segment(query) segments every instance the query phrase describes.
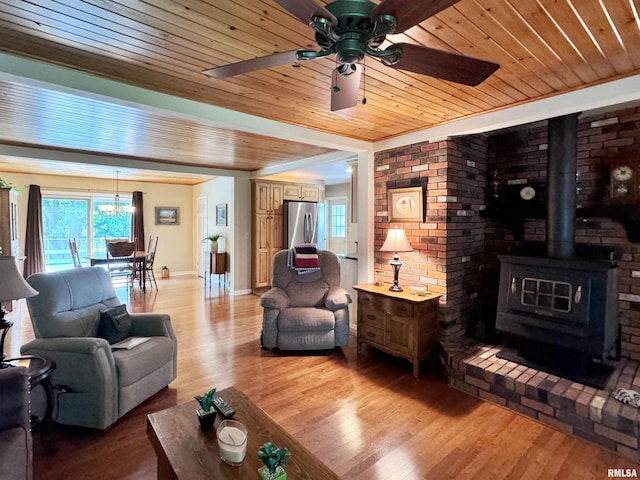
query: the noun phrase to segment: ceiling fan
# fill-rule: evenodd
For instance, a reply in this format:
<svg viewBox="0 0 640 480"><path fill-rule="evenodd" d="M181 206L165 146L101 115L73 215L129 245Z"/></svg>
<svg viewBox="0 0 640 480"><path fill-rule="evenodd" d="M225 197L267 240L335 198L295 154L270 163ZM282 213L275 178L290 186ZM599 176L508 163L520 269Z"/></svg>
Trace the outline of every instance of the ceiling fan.
<svg viewBox="0 0 640 480"><path fill-rule="evenodd" d="M208 76L224 78L304 60L318 59L334 54L338 65L332 75L331 98L331 112L356 105L363 61L366 55L377 59L390 68L409 71L471 86L477 86L499 68L498 64L462 55L413 44L403 43L392 44L384 49L379 48L388 34L401 33L461 0L384 0L378 4L368 0L336 0L325 7L318 4L313 0L274 0L282 7L315 30L315 39L321 51L302 49L280 53L216 67L203 71Z"/></svg>

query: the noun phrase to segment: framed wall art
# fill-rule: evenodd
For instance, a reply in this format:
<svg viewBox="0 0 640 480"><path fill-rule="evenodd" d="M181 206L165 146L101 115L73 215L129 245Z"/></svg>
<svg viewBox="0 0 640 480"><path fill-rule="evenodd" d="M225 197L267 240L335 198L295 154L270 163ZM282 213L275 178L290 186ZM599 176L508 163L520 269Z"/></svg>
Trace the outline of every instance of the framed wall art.
<svg viewBox="0 0 640 480"><path fill-rule="evenodd" d="M155 225L179 225L179 207L155 207Z"/></svg>
<svg viewBox="0 0 640 480"><path fill-rule="evenodd" d="M423 222L424 218L423 201L423 189L420 185L419 187L413 187L390 189L388 191L388 212L389 222Z"/></svg>
<svg viewBox="0 0 640 480"><path fill-rule="evenodd" d="M227 204L220 204L216 205L216 225L219 226L227 226Z"/></svg>

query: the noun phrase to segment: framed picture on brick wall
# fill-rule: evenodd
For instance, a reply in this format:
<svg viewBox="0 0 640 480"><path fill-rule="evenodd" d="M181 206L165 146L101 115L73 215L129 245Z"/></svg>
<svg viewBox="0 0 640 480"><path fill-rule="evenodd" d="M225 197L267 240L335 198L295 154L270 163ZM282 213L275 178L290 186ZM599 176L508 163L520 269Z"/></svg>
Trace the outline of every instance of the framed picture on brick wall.
<svg viewBox="0 0 640 480"><path fill-rule="evenodd" d="M424 218L423 195L423 187L409 187L405 188L388 189L388 222L423 222Z"/></svg>

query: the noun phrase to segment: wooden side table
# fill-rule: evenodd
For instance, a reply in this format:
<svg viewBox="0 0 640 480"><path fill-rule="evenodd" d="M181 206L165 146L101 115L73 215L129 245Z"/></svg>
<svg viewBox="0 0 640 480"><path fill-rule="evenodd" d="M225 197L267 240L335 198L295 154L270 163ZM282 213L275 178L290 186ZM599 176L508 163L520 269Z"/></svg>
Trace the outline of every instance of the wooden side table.
<svg viewBox="0 0 640 480"><path fill-rule="evenodd" d="M46 408L42 417L31 416L32 433L40 432L40 437L43 448L47 454L53 453L53 449L45 441L44 435L49 426L52 418L53 408L53 390L51 381L53 373L56 368L56 363L52 360L47 358L35 356L21 356L4 360L9 364L13 366L20 366L28 368L30 388L32 392L36 386L41 386L44 391L46 398Z"/></svg>
<svg viewBox="0 0 640 480"><path fill-rule="evenodd" d="M226 263L226 252L209 252L209 260L208 271L206 271L204 276L205 280L205 287L207 282L207 277L209 280L209 288L211 288L211 275L218 275L218 283L220 284L220 276L224 276L224 281L221 285L226 286L226 270L227 272Z"/></svg>
<svg viewBox="0 0 640 480"><path fill-rule="evenodd" d="M357 337L359 354L364 343L381 351L409 360L413 365L413 375L418 378L420 362L436 351L438 344L438 328L437 319L439 295L428 292L426 296L418 296L405 291L401 292L392 292L385 286L376 286L372 284L360 284L353 287L358 293Z"/></svg>

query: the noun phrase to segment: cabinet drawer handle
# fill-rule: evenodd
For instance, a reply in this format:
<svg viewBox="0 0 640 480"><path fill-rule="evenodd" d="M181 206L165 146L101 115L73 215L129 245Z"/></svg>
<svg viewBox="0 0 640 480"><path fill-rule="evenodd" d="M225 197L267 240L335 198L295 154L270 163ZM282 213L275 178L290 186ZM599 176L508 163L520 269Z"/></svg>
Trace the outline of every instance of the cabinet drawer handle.
<svg viewBox="0 0 640 480"><path fill-rule="evenodd" d="M375 320L376 318L376 316L371 314L367 315L367 318L370 320Z"/></svg>
<svg viewBox="0 0 640 480"><path fill-rule="evenodd" d="M375 333L368 331L370 332L366 332L367 336L371 338L373 338L377 335Z"/></svg>

